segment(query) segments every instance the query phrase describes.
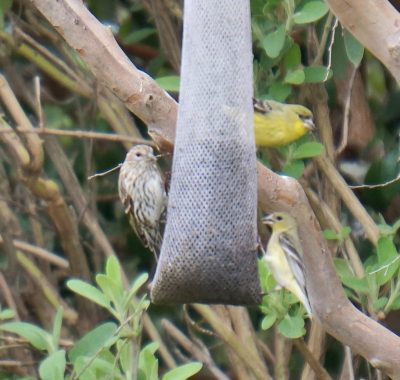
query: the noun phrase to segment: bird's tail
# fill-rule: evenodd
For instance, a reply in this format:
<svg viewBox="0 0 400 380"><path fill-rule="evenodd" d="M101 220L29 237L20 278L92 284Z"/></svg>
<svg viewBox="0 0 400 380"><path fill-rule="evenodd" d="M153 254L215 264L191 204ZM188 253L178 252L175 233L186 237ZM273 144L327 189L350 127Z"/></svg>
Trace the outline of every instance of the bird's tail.
<svg viewBox="0 0 400 380"><path fill-rule="evenodd" d="M301 288L299 287L297 283L295 287L291 286L290 289L288 286L288 290L290 290L293 294L297 295L296 296L299 300L304 306L308 314L309 318L312 318L312 310L307 294L303 292Z"/></svg>
<svg viewBox="0 0 400 380"><path fill-rule="evenodd" d="M162 242L162 237L160 232L158 228L152 228L154 229L149 229L145 231L146 239L145 239L147 244L146 244L149 249L154 255L156 259L157 262L158 260L158 255L160 251Z"/></svg>

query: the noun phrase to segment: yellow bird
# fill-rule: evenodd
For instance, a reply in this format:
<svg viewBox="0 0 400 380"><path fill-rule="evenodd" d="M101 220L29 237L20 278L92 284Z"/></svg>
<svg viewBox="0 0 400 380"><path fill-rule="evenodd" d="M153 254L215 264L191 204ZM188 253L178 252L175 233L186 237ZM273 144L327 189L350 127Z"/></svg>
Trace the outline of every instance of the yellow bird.
<svg viewBox="0 0 400 380"><path fill-rule="evenodd" d="M253 99L254 113L254 129L256 145L260 147L273 148L284 146L298 139L310 131L316 130L313 120L313 114L309 109L301 105L279 103L271 100L263 100Z"/></svg>
<svg viewBox="0 0 400 380"><path fill-rule="evenodd" d="M305 307L310 317L312 316L312 311L308 297L306 288L305 277L303 262L303 253L301 244L298 235L296 220L288 214L283 212L275 212L275 213L263 216L262 223L269 225L272 229L272 234L268 243L266 252L264 258L274 277L277 283L294 294Z"/></svg>

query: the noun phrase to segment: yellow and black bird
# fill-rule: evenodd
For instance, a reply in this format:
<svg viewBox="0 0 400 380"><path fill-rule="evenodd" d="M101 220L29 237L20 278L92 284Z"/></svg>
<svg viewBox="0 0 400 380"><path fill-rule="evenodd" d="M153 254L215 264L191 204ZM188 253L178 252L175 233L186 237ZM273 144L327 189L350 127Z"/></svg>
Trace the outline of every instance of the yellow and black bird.
<svg viewBox="0 0 400 380"><path fill-rule="evenodd" d="M269 148L275 148L287 145L292 142L298 139L309 132L315 130L312 112L307 108L301 105L280 103L272 100L263 100L253 99L254 115L254 129L256 145L260 147Z"/></svg>
<svg viewBox="0 0 400 380"><path fill-rule="evenodd" d="M272 234L268 243L264 258L273 276L278 284L293 293L304 306L311 318L312 312L307 293L303 260L303 250L299 239L296 220L290 215L284 212L277 212L265 215L261 221L272 228Z"/></svg>

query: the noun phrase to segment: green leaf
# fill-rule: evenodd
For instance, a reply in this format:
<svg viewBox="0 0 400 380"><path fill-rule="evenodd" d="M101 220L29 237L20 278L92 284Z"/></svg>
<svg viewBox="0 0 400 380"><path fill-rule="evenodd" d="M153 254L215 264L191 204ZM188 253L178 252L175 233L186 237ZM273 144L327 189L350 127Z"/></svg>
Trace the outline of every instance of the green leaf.
<svg viewBox="0 0 400 380"><path fill-rule="evenodd" d="M330 240L338 240L339 236L338 233L333 230L329 229L326 229L323 231L323 235L325 239Z"/></svg>
<svg viewBox="0 0 400 380"><path fill-rule="evenodd" d="M352 231L351 227L347 226L343 226L340 231L339 233L342 240L348 237Z"/></svg>
<svg viewBox="0 0 400 380"><path fill-rule="evenodd" d="M382 298L378 298L373 304L373 309L376 311L380 310L384 308L388 301L388 298L386 297L380 297Z"/></svg>
<svg viewBox="0 0 400 380"><path fill-rule="evenodd" d="M179 92L180 88L180 77L178 76L167 76L163 77L159 77L155 79L157 83L158 83L160 87L167 91L174 92Z"/></svg>
<svg viewBox="0 0 400 380"><path fill-rule="evenodd" d="M309 142L306 142L298 146L294 151L292 155L293 160L294 159L302 159L314 157L321 155L325 150L323 144L313 141Z"/></svg>
<svg viewBox="0 0 400 380"><path fill-rule="evenodd" d="M304 171L304 162L300 160L292 160L288 162L283 166L283 171L285 175L290 176L297 179L300 178Z"/></svg>
<svg viewBox="0 0 400 380"><path fill-rule="evenodd" d="M0 28L1 30L4 29L4 17L7 11L11 8L12 4L12 0L1 0L0 3Z"/></svg>
<svg viewBox="0 0 400 380"><path fill-rule="evenodd" d="M366 277L362 278L361 279L354 276L341 276L342 283L346 286L355 291L365 295L369 294L370 288L369 290L368 281Z"/></svg>
<svg viewBox="0 0 400 380"><path fill-rule="evenodd" d="M96 281L99 286L104 294L117 310L117 312L122 312L120 310L123 300L123 289L119 288L117 284L109 277L103 274L97 274L96 277Z"/></svg>
<svg viewBox="0 0 400 380"><path fill-rule="evenodd" d="M113 322L107 322L97 327L86 334L82 338L77 341L73 347L68 353L69 361L74 362L80 357L91 357L95 355L101 347L106 347L112 344L113 337L117 330L117 325Z"/></svg>
<svg viewBox="0 0 400 380"><path fill-rule="evenodd" d="M391 306L391 310L399 310L400 308L400 296L398 296L392 304Z"/></svg>
<svg viewBox="0 0 400 380"><path fill-rule="evenodd" d="M334 41L332 51L332 62L331 67L334 74L335 78L345 79L346 74L348 71L348 66L349 62L347 56L346 49L344 43L344 39L342 33L340 33L339 28L335 29Z"/></svg>
<svg viewBox="0 0 400 380"><path fill-rule="evenodd" d="M332 71L327 69L325 66L310 66L304 68L305 78L305 83L321 83L328 79L332 78Z"/></svg>
<svg viewBox="0 0 400 380"><path fill-rule="evenodd" d="M11 0L1 0L0 3L0 9L3 13L4 14L11 8L12 4L13 1Z"/></svg>
<svg viewBox="0 0 400 380"><path fill-rule="evenodd" d="M110 308L110 303L107 299L105 295L97 288L81 280L76 279L72 279L67 282L67 287L76 293L86 298L87 298L101 306L108 309Z"/></svg>
<svg viewBox="0 0 400 380"><path fill-rule="evenodd" d="M130 346L126 339L119 339L117 342L117 350L122 371L126 373L129 369L132 361Z"/></svg>
<svg viewBox="0 0 400 380"><path fill-rule="evenodd" d="M398 253L395 245L393 241L393 237L389 235L390 236L384 236L379 239L377 245L377 262L373 265L368 267L368 273L374 274L377 285L381 286L390 281L398 270L400 266L400 257Z"/></svg>
<svg viewBox="0 0 400 380"><path fill-rule="evenodd" d="M276 30L272 32L267 34L264 38L262 42L262 46L267 54L270 58L277 58L281 52L284 46L286 37L286 32L285 25L283 24L278 26Z"/></svg>
<svg viewBox="0 0 400 380"><path fill-rule="evenodd" d="M60 336L61 332L62 323L63 315L63 307L59 307L54 318L53 324L52 339L54 349L58 349Z"/></svg>
<svg viewBox="0 0 400 380"><path fill-rule="evenodd" d="M148 279L148 274L146 273L144 273L139 276L139 277L135 279L129 290L128 294L125 300L125 301L124 305L125 309L128 304L136 294L139 289L145 284Z"/></svg>
<svg viewBox="0 0 400 380"><path fill-rule="evenodd" d="M139 371L139 380L148 380L157 379L158 369L158 362L154 354L158 348L158 344L156 342L152 342L144 347L141 351L139 355L138 365Z"/></svg>
<svg viewBox="0 0 400 380"><path fill-rule="evenodd" d="M380 286L385 284L393 278L395 274L398 270L400 266L400 256L396 256L398 257L388 259L387 261L377 264L370 266L368 266L367 271L371 276L374 276L375 283Z"/></svg>
<svg viewBox="0 0 400 380"><path fill-rule="evenodd" d="M313 22L318 20L325 16L329 10L329 8L326 3L322 0L310 0L303 3L296 11L293 17L294 23L299 24L304 24Z"/></svg>
<svg viewBox="0 0 400 380"><path fill-rule="evenodd" d="M39 350L45 350L50 351L52 348L52 338L50 334L46 331L41 328L31 324L24 322L8 322L0 325L0 330L5 331L16 334L24 338L34 347Z"/></svg>
<svg viewBox="0 0 400 380"><path fill-rule="evenodd" d="M281 102L285 101L287 97L291 94L291 86L280 82L275 82L277 83L272 84L269 89L269 94L271 98Z"/></svg>
<svg viewBox="0 0 400 380"><path fill-rule="evenodd" d="M142 41L148 37L155 34L157 29L153 28L143 28L141 29L133 32L127 35L123 40L124 44L131 44L136 43Z"/></svg>
<svg viewBox="0 0 400 380"><path fill-rule="evenodd" d="M279 330L281 334L290 339L293 339L298 338L305 335L306 331L304 327L304 319L298 316L293 316L286 315L284 319L278 324L278 330Z"/></svg>
<svg viewBox="0 0 400 380"><path fill-rule="evenodd" d="M106 275L113 280L116 285L120 288L120 292L122 295L123 291L123 285L122 281L121 268L117 258L114 256L112 256L107 259L106 266Z"/></svg>
<svg viewBox="0 0 400 380"><path fill-rule="evenodd" d="M0 312L0 320L4 320L14 318L15 316L15 312L11 309L5 309L1 311Z"/></svg>
<svg viewBox="0 0 400 380"><path fill-rule="evenodd" d="M336 257L333 260L336 270L339 274L340 277L346 276L350 277L353 276L353 272L350 269L350 265L348 261L347 260Z"/></svg>
<svg viewBox="0 0 400 380"><path fill-rule="evenodd" d="M364 53L364 47L355 39L351 33L346 30L344 30L344 42L347 55L349 59L355 66L359 65L363 57Z"/></svg>
<svg viewBox="0 0 400 380"><path fill-rule="evenodd" d="M276 286L276 282L264 259L262 258L258 260L258 269L261 286L262 290L265 292L269 292L273 291Z"/></svg>
<svg viewBox="0 0 400 380"><path fill-rule="evenodd" d="M377 248L378 264L386 263L388 259L389 260L395 258L398 256L397 250L392 237L381 237L378 241L377 246Z"/></svg>
<svg viewBox="0 0 400 380"><path fill-rule="evenodd" d="M65 350L60 350L55 352L42 361L39 367L39 372L41 380L64 380L64 374L66 367Z"/></svg>
<svg viewBox="0 0 400 380"><path fill-rule="evenodd" d="M287 289L282 289L281 294L282 292L282 298L283 304L288 306L289 308L291 305L298 304L299 304L299 300L292 292L285 290Z"/></svg>
<svg viewBox="0 0 400 380"><path fill-rule="evenodd" d="M305 79L305 74L303 70L302 69L298 69L287 73L284 79L284 82L295 85L299 85L303 83Z"/></svg>
<svg viewBox="0 0 400 380"><path fill-rule="evenodd" d="M397 234L397 232L400 227L400 219L398 219L393 225L392 227L393 231L393 236L396 232Z"/></svg>
<svg viewBox="0 0 400 380"><path fill-rule="evenodd" d="M113 354L108 350L102 350L95 358L85 357L79 357L74 363L74 370L76 374L80 373L79 380L106 380L110 379L115 380L122 380L124 379L119 368L116 364L117 360Z"/></svg>
<svg viewBox="0 0 400 380"><path fill-rule="evenodd" d="M283 62L284 66L288 71L293 70L299 66L301 62L301 51L299 46L297 43L293 43L292 45L286 53L283 59Z"/></svg>
<svg viewBox="0 0 400 380"><path fill-rule="evenodd" d="M261 329L264 330L268 330L275 322L277 318L276 312L270 311L269 312L267 315L265 315L261 323Z"/></svg>
<svg viewBox="0 0 400 380"><path fill-rule="evenodd" d="M191 362L173 369L167 372L162 378L162 380L185 380L199 372L202 368L203 364L199 362Z"/></svg>

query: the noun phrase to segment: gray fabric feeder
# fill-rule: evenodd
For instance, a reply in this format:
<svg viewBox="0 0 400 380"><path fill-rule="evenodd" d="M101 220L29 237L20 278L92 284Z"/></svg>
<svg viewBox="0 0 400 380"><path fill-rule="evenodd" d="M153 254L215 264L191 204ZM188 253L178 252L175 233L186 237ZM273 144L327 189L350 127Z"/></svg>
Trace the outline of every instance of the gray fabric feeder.
<svg viewBox="0 0 400 380"><path fill-rule="evenodd" d="M180 101L166 227L160 256L151 291L151 300L158 304L181 303L210 303L248 305L260 303L261 295L257 269L257 180L255 147L253 131L252 86L252 54L249 1L240 0L185 0Z"/></svg>

